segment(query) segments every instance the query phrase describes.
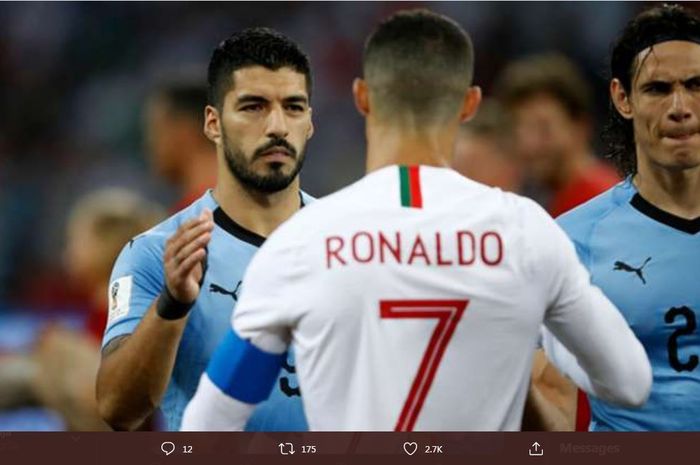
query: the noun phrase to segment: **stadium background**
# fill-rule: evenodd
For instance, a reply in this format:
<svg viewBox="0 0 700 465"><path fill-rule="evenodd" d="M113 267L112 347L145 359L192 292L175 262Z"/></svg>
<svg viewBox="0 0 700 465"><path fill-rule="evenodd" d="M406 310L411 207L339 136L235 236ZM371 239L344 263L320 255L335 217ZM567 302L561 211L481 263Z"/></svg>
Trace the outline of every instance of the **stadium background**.
<svg viewBox="0 0 700 465"><path fill-rule="evenodd" d="M105 186L125 186L170 206L178 194L149 171L142 135L143 102L156 80L173 75L195 75L204 78L211 51L219 41L245 26L264 25L276 28L298 41L311 57L315 81L313 104L316 132L307 149L307 160L302 177L303 188L314 196L323 196L361 176L364 168L363 121L353 107L350 91L352 79L359 74L362 43L377 21L400 8L425 6L454 18L471 33L476 48L475 81L488 94L495 76L510 60L533 52L562 51L578 64L595 90L596 126L599 130L607 105L606 67L610 44L626 20L645 5L638 3L425 3L419 2L321 3L3 3L0 12L0 353L26 349L44 322L57 318L76 324L81 318L79 301L73 299L61 267L66 216L73 202L86 192ZM61 421L43 412L28 411L0 414L0 429L61 429Z"/></svg>

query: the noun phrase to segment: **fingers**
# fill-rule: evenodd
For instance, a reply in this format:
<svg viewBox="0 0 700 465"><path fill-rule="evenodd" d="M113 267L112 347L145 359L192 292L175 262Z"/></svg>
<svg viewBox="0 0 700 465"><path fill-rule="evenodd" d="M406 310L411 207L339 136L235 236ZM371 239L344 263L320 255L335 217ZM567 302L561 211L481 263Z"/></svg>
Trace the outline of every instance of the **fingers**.
<svg viewBox="0 0 700 465"><path fill-rule="evenodd" d="M198 217L183 223L177 231L166 243L164 255L164 264L166 283L173 296L184 302L194 301L199 292L199 281L202 271L200 264L206 256L206 248L211 238L214 225L212 212L205 209Z"/></svg>
<svg viewBox="0 0 700 465"><path fill-rule="evenodd" d="M204 233L213 231L214 224L211 212L206 209L199 217L188 221L182 224L175 234L166 242L166 250L165 261L179 254L182 248L199 238ZM184 257L179 258L184 259Z"/></svg>
<svg viewBox="0 0 700 465"><path fill-rule="evenodd" d="M190 255L199 249L205 248L209 242L211 238L211 232L207 231L203 231L200 235L196 237L186 244L175 254L173 258L176 266L180 266Z"/></svg>
<svg viewBox="0 0 700 465"><path fill-rule="evenodd" d="M196 251L190 255L174 270L174 274L176 277L184 280L190 275L196 266L200 264L205 257L207 251L203 248ZM199 276L195 276L195 281L198 282L199 280Z"/></svg>

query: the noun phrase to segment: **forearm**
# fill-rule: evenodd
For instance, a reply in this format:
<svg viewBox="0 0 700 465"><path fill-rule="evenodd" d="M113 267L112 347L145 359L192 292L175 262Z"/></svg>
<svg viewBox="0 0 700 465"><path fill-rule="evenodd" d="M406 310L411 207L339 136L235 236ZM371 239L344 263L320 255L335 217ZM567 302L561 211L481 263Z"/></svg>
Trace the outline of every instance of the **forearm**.
<svg viewBox="0 0 700 465"><path fill-rule="evenodd" d="M534 355L531 381L525 408L522 429L528 431L574 431L576 403L576 387L566 378L559 373L549 361L542 350L537 350Z"/></svg>
<svg viewBox="0 0 700 465"><path fill-rule="evenodd" d="M97 379L97 397L100 414L113 428L120 430L137 428L154 410L160 403L171 377L180 341L186 325L187 317L176 320L166 320L157 315L154 303L148 311L134 333L125 340L113 351L108 350L103 356Z"/></svg>
<svg viewBox="0 0 700 465"><path fill-rule="evenodd" d="M181 427L182 431L242 431L255 406L254 404L248 404L228 396L222 392L217 387L205 373L201 378L197 391L185 410Z"/></svg>
<svg viewBox="0 0 700 465"><path fill-rule="evenodd" d="M638 407L644 403L649 394L652 380L650 363L642 345L633 333L624 318L598 288L591 288L581 301L581 305L571 307L575 310L567 320L555 322L549 327L553 334L545 334L543 345L547 354L556 366L587 392L606 401L628 407Z"/></svg>
<svg viewBox="0 0 700 465"><path fill-rule="evenodd" d="M573 431L573 423L570 412L564 406L557 404L554 399L544 394L534 382L531 383L525 405L522 426L522 431Z"/></svg>

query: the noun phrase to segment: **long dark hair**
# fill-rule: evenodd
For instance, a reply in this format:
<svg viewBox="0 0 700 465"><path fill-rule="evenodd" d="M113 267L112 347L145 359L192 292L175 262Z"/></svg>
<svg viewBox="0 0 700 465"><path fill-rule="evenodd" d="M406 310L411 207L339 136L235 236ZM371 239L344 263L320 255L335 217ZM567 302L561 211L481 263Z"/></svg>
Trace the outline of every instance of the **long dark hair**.
<svg viewBox="0 0 700 465"><path fill-rule="evenodd" d="M640 52L658 43L671 40L687 40L700 43L700 19L681 6L664 4L645 10L630 21L626 26L612 48L610 67L611 77L619 79L627 95L631 95L633 87L633 79L642 64L637 62L637 57ZM606 156L613 161L622 175L627 176L637 173L637 161L633 125L632 121L622 118L610 101L609 117L603 131L603 139L608 149Z"/></svg>

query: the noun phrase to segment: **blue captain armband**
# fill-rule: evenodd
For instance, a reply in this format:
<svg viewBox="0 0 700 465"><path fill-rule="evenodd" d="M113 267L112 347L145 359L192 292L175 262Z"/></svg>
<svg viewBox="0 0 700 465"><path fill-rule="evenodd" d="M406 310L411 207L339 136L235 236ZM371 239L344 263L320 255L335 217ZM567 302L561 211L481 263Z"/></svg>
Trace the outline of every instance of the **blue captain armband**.
<svg viewBox="0 0 700 465"><path fill-rule="evenodd" d="M256 404L268 398L274 386L281 367L287 356L286 352L281 354L273 354L260 350L248 341L241 339L233 330L229 330L211 358L207 370L207 374L217 387L230 397L245 403Z"/></svg>

